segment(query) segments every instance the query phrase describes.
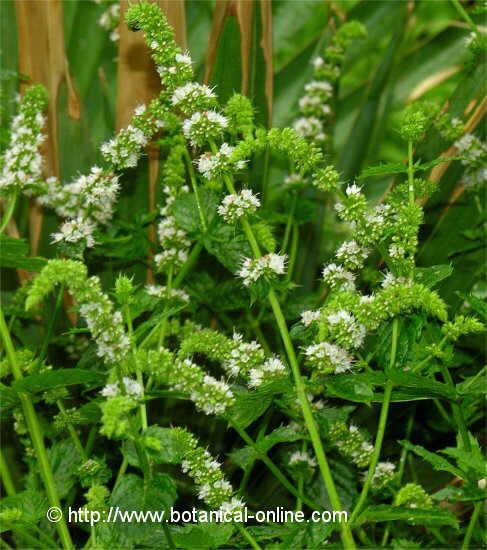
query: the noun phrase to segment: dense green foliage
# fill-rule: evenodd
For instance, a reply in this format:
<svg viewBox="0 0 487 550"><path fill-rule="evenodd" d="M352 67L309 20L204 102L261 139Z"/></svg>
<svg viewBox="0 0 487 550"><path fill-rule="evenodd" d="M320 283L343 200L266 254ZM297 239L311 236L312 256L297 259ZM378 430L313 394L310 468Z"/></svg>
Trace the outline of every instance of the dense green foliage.
<svg viewBox="0 0 487 550"><path fill-rule="evenodd" d="M272 2L274 96L266 85L265 30L260 16L265 4L254 2L248 95L240 95L244 64L235 15L226 15L207 84L201 84L214 5L206 1L186 1L189 53L176 44L173 29L155 2L130 4L121 23L143 36L163 87L149 103L137 106L122 130L115 130L118 3L63 2L65 47L82 114L78 121L67 115L67 90L63 83L58 104L60 177L46 176L43 144L49 93L17 68L14 3L3 2L0 194L3 203L0 242L2 274L0 389L2 428L0 516L4 548L352 548L478 548L486 546L483 508L487 492L487 464L485 460L485 322L486 148L485 139L486 46L484 9L479 5L459 2ZM188 511L228 513L231 521L218 523L201 514L199 523L104 521L114 511ZM279 507L305 514L348 511L348 521L240 521L243 511L275 510ZM37 250L32 223L35 203L44 207L44 222ZM68 510L87 510L94 521L70 520ZM65 515L52 522L45 512L56 507ZM154 166L156 208L150 207Z"/></svg>

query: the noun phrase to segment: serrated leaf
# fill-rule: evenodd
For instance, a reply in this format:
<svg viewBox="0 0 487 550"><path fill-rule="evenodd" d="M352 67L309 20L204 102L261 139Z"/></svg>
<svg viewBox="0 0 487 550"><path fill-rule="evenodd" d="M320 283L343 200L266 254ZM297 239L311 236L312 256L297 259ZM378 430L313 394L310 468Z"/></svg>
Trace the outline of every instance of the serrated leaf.
<svg viewBox="0 0 487 550"><path fill-rule="evenodd" d="M45 258L29 257L29 244L23 239L16 239L2 234L0 237L0 266L6 268L20 268L29 271L40 271L47 261Z"/></svg>
<svg viewBox="0 0 487 550"><path fill-rule="evenodd" d="M272 395L270 394L258 392L246 392L235 395L236 398L234 403L227 411L225 416L242 428L245 428L262 415L268 408L272 400Z"/></svg>
<svg viewBox="0 0 487 550"><path fill-rule="evenodd" d="M46 511L48 507L48 503L46 497L40 492L33 490L28 490L0 499L0 511L1 511L11 508L16 508L22 510L22 521L28 524L37 524L41 519L45 518ZM2 525L0 528L0 532L3 532L9 529L9 525Z"/></svg>
<svg viewBox="0 0 487 550"><path fill-rule="evenodd" d="M397 385L411 389L416 389L420 390L420 396L428 395L432 397L442 397L448 399L456 399L455 391L453 390L447 385L436 381L431 378L417 375L397 369L386 369L387 376Z"/></svg>
<svg viewBox="0 0 487 550"><path fill-rule="evenodd" d="M178 226L188 232L192 232L201 231L201 219L196 198L194 193L181 193L171 207L172 214L176 220ZM199 201L205 220L207 227L212 224L217 212L217 207L219 202L216 194L210 190L205 188L200 188L198 191Z"/></svg>
<svg viewBox="0 0 487 550"><path fill-rule="evenodd" d="M446 471L457 477L464 478L463 472L444 458L435 453L430 452L423 447L418 445L414 445L408 441L404 440L398 442L408 450L413 452L431 464L435 470Z"/></svg>
<svg viewBox="0 0 487 550"><path fill-rule="evenodd" d="M198 524L189 524L174 529L173 538L175 543L178 548L184 548L189 550L208 548L217 548L224 545L228 542L234 531L234 525L227 523L208 523L198 522Z"/></svg>
<svg viewBox="0 0 487 550"><path fill-rule="evenodd" d="M244 234L235 228L225 225L220 225L210 236L204 239L204 246L209 253L215 256L220 263L234 274L240 269L243 258L252 256L250 246Z"/></svg>
<svg viewBox="0 0 487 550"><path fill-rule="evenodd" d="M325 385L330 396L335 396L349 401L363 403L370 403L374 396L373 387L374 383L378 385L384 382L379 382L375 374L365 375L338 375L326 380Z"/></svg>
<svg viewBox="0 0 487 550"><path fill-rule="evenodd" d="M125 474L116 485L112 492L109 503L114 509L118 508L121 513L135 511L139 512L146 511L168 511L175 501L177 494L174 482L168 474L155 473L151 479L151 483L146 486L142 478L134 474ZM120 547L127 548L133 548L137 546L151 546L161 548L167 543L161 523L156 521L140 522L119 520L114 522L99 524L98 528L103 547L110 548Z"/></svg>
<svg viewBox="0 0 487 550"><path fill-rule="evenodd" d="M276 444L296 441L302 439L302 435L295 430L288 426L281 426L265 436L259 439L256 443L256 447L246 446L231 453L230 455L233 461L244 470L246 470L251 467L254 461L258 459L261 454L265 454L273 448Z"/></svg>
<svg viewBox="0 0 487 550"><path fill-rule="evenodd" d="M363 511L356 520L356 525L372 522L396 521L401 520L414 525L428 525L432 526L441 525L449 525L455 528L458 528L458 520L453 514L444 508L436 507L429 509L416 509L405 507L397 507L386 505L379 505L375 506L370 506Z"/></svg>
<svg viewBox="0 0 487 550"><path fill-rule="evenodd" d="M260 246L269 252L275 252L277 244L271 228L268 224L262 222L252 225L253 231Z"/></svg>
<svg viewBox="0 0 487 550"><path fill-rule="evenodd" d="M157 464L169 464L167 463L177 464L181 462L183 456L184 450L181 446L180 439L175 436L173 430L155 425L150 425L144 433L144 438L150 437L158 441L161 449L158 450L146 447L147 451L150 458ZM129 464L136 467L140 467L139 457L135 449L135 444L131 441L126 441L123 446L122 451Z"/></svg>
<svg viewBox="0 0 487 550"><path fill-rule="evenodd" d="M54 443L47 451L48 459L50 463L59 497L61 499L66 497L76 482L76 473L82 461L82 457L72 441L67 439Z"/></svg>
<svg viewBox="0 0 487 550"><path fill-rule="evenodd" d="M361 180L366 178L386 175L390 175L402 173L407 173L407 166L403 163L385 163L378 165L369 167L365 169L358 175L356 179Z"/></svg>
<svg viewBox="0 0 487 550"><path fill-rule="evenodd" d="M453 270L452 265L438 265L425 268L415 268L414 273L414 280L420 283L429 288L433 287L438 283L452 274Z"/></svg>
<svg viewBox="0 0 487 550"><path fill-rule="evenodd" d="M54 370L38 374L29 375L20 380L13 382L12 389L18 392L22 392L35 393L55 388L78 384L103 385L105 377L104 374L87 370L74 368L72 369L62 369Z"/></svg>

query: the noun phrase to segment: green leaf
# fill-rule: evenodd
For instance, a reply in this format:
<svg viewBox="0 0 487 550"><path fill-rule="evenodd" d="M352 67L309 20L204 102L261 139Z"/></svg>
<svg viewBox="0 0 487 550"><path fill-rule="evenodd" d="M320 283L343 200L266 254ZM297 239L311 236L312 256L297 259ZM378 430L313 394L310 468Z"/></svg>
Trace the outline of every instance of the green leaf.
<svg viewBox="0 0 487 550"><path fill-rule="evenodd" d="M276 240L269 225L261 221L260 223L252 225L252 229L259 244L262 247L269 252L275 252L277 245Z"/></svg>
<svg viewBox="0 0 487 550"><path fill-rule="evenodd" d="M438 283L452 274L453 270L452 265L438 265L425 268L415 268L414 273L414 280L420 283L429 288L433 287Z"/></svg>
<svg viewBox="0 0 487 550"><path fill-rule="evenodd" d="M338 375L326 380L325 384L329 395L342 398L349 401L363 403L370 403L374 398L373 386L385 383L385 377L379 373L370 373L357 375Z"/></svg>
<svg viewBox="0 0 487 550"><path fill-rule="evenodd" d="M469 377L462 382L456 385L456 390L459 395L473 395L477 394L486 395L487 393L487 373L480 376L476 375Z"/></svg>
<svg viewBox="0 0 487 550"><path fill-rule="evenodd" d="M11 388L7 386L0 382L0 404L2 417L7 410L14 406L18 404L19 400L17 392Z"/></svg>
<svg viewBox="0 0 487 550"><path fill-rule="evenodd" d="M396 65L404 38L407 11L405 5L398 5L395 10L396 14L392 29L393 33L386 50L379 62L366 93L361 95L365 98L341 152L338 163L338 169L345 181L355 177L359 172L373 142L374 133L379 132L385 118L386 108L390 106L387 97L390 92L389 88L393 71Z"/></svg>
<svg viewBox="0 0 487 550"><path fill-rule="evenodd" d="M482 300L471 294L467 296L464 296L465 300L469 303L470 307L480 316L483 321L487 323L487 303L483 300Z"/></svg>
<svg viewBox="0 0 487 550"><path fill-rule="evenodd" d="M110 497L109 506L119 509L120 513L136 511L140 512L147 511L168 512L175 502L177 494L175 484L171 477L167 474L155 473L151 479L150 485L145 486L142 478L134 474L125 474L115 486ZM145 546L162 548L166 547L167 543L161 522L155 521L142 522L117 520L116 522L100 523L97 527L103 547L108 548L133 548L137 546Z"/></svg>
<svg viewBox="0 0 487 550"><path fill-rule="evenodd" d="M199 522L196 524L187 524L181 527L174 528L173 538L177 547L192 550L196 548L200 549L207 548L218 548L227 544L235 529L232 524L211 522L207 523Z"/></svg>
<svg viewBox="0 0 487 550"><path fill-rule="evenodd" d="M414 445L408 441L404 440L398 442L408 450L413 452L431 464L435 470L446 471L457 477L464 478L464 473L445 459L437 454L428 451L423 447L418 445Z"/></svg>
<svg viewBox="0 0 487 550"><path fill-rule="evenodd" d="M386 163L378 165L369 167L361 171L361 172L356 179L360 180L365 179L371 177L403 173L407 173L407 166L403 163Z"/></svg>
<svg viewBox="0 0 487 550"><path fill-rule="evenodd" d="M479 480L487 477L487 462L485 459L479 444L475 437L474 437L469 432L470 446L470 451L465 450L461 436L457 434L457 448L452 447L441 450L440 452L455 459L459 468L465 473L462 477L464 480L467 476L467 473L473 469L476 473Z"/></svg>
<svg viewBox="0 0 487 550"><path fill-rule="evenodd" d="M20 268L29 271L40 271L47 261L45 258L29 257L29 246L25 239L16 239L2 234L0 237L0 248L1 252L0 257L0 266L6 268Z"/></svg>
<svg viewBox="0 0 487 550"><path fill-rule="evenodd" d="M289 379L281 379L261 387L255 391L246 391L240 388L234 390L236 400L230 409L228 409L225 415L230 421L234 421L240 428L245 428L259 417L266 411L270 404L274 395L288 391L290 387Z"/></svg>
<svg viewBox="0 0 487 550"><path fill-rule="evenodd" d="M172 214L176 220L177 225L189 233L202 230L200 215L196 198L194 193L181 193L172 206ZM217 195L209 189L203 188L198 190L198 194L201 208L204 215L207 226L211 225L216 215L219 201Z"/></svg>
<svg viewBox="0 0 487 550"><path fill-rule="evenodd" d="M356 520L357 525L372 522L381 522L402 520L413 525L422 525L431 526L448 525L458 529L458 520L453 514L444 508L436 507L429 509L416 509L405 507L396 507L388 505L379 505L375 506L370 506L363 511Z"/></svg>
<svg viewBox="0 0 487 550"><path fill-rule="evenodd" d="M260 454L265 454L273 448L276 445L280 443L293 442L302 439L302 435L295 430L288 426L281 426L262 438L258 439L256 447L246 446L231 453L231 457L234 462L244 470L250 469L254 461L258 459Z"/></svg>
<svg viewBox="0 0 487 550"><path fill-rule="evenodd" d="M209 253L215 256L220 263L234 274L240 269L243 258L252 256L250 246L244 234L240 231L228 225L220 225L211 235L204 239L204 246Z"/></svg>
<svg viewBox="0 0 487 550"><path fill-rule="evenodd" d="M100 386L104 383L105 375L102 373L74 368L72 369L59 369L37 374L29 375L20 380L13 382L12 389L18 392L22 392L35 393L55 388L78 384L83 384L96 385Z"/></svg>
<svg viewBox="0 0 487 550"><path fill-rule="evenodd" d="M0 502L0 511L1 511L11 508L16 508L21 510L23 515L22 519L22 523L29 524L36 524L45 517L46 511L48 507L48 503L46 497L40 492L33 490L25 490L14 495L3 498ZM0 533L9 530L9 525L0 525Z"/></svg>
<svg viewBox="0 0 487 550"><path fill-rule="evenodd" d="M396 369L386 369L387 376L398 385L404 387L411 389L418 389L420 393L417 395L435 397L442 397L448 399L455 399L456 395L454 390L453 390L446 384L435 381L434 379L423 376L419 376L414 374Z"/></svg>
<svg viewBox="0 0 487 550"><path fill-rule="evenodd" d="M234 404L227 410L226 415L229 419L237 424L240 428L245 428L262 415L270 405L272 401L272 394L251 391L253 392L248 392L237 394Z"/></svg>
<svg viewBox="0 0 487 550"><path fill-rule="evenodd" d="M53 473L57 491L60 499L66 497L75 484L77 471L82 461L82 457L72 441L69 438L55 443L47 450L48 459Z"/></svg>
<svg viewBox="0 0 487 550"><path fill-rule="evenodd" d="M151 438L156 439L160 449L155 449L146 445L146 449L149 456L156 464L166 464L168 463L177 464L181 462L183 456L184 450L181 446L180 439L174 436L174 432L171 428L166 428L155 425L150 425L144 433L144 439ZM122 451L129 464L135 467L140 467L139 458L134 445L133 441L127 441L123 443Z"/></svg>

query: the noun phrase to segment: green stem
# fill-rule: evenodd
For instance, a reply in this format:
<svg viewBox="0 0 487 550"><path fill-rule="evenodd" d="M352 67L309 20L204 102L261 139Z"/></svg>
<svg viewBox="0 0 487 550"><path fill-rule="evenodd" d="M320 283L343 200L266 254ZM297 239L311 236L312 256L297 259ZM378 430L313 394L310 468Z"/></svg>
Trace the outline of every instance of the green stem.
<svg viewBox="0 0 487 550"><path fill-rule="evenodd" d="M184 150L184 154L186 161L187 166L190 179L195 196L197 207L199 214L203 233L207 233L207 226L203 210L201 205L197 183L196 177L191 157L186 147Z"/></svg>
<svg viewBox="0 0 487 550"><path fill-rule="evenodd" d="M474 528L479 516L483 506L483 501L479 501L475 503L473 512L470 519L464 539L462 543L461 550L468 550L469 546L473 533Z"/></svg>
<svg viewBox="0 0 487 550"><path fill-rule="evenodd" d="M40 425L31 399L28 394L21 392L19 396L25 419L34 448L38 459L38 463L48 499L51 506L60 508L60 502L51 468L44 443ZM20 380L24 378L18 363L14 347L9 333L5 321L2 308L0 308L0 331L8 359L11 365L12 372L16 380ZM64 517L55 524L63 546L67 550L74 548L71 539Z"/></svg>
<svg viewBox="0 0 487 550"><path fill-rule="evenodd" d="M358 501L352 513L350 520L351 524L355 520L360 513L366 501L371 485L374 474L379 460L386 427L389 408L393 387L393 382L389 380L386 383L384 393L378 428L372 456L364 485ZM398 336L398 319L396 318L393 322L390 363L390 369L394 366L396 359Z"/></svg>
<svg viewBox="0 0 487 550"><path fill-rule="evenodd" d="M15 209L16 204L18 196L18 190L11 196L5 211L4 209L4 214L0 226L0 234L3 233L11 218Z"/></svg>
<svg viewBox="0 0 487 550"><path fill-rule="evenodd" d="M452 3L460 15L469 26L474 33L478 36L480 36L480 34L477 26L466 11L458 0L451 0Z"/></svg>
<svg viewBox="0 0 487 550"><path fill-rule="evenodd" d="M244 429L239 426L234 422L230 421L230 425L235 429L240 436L247 444L258 452L258 457L266 466L281 484L294 496L302 501L314 510L320 510L321 508L311 500L304 496L302 492L297 489L292 485L281 471L269 457L264 453L260 452L256 443L247 433Z"/></svg>
<svg viewBox="0 0 487 550"><path fill-rule="evenodd" d="M471 452L471 445L467 427L464 417L462 409L459 402L456 400L451 402L451 405L454 419L461 436L464 448L466 452ZM445 381L452 391L456 393L456 388L448 368L441 360L440 362L440 370Z"/></svg>
<svg viewBox="0 0 487 550"><path fill-rule="evenodd" d="M88 457L76 431L73 426L68 420L67 413L64 405L61 400L57 400L56 403L57 407L64 417L67 424L68 431L73 442L75 446L79 452L85 462L88 458Z"/></svg>
<svg viewBox="0 0 487 550"><path fill-rule="evenodd" d="M259 342L264 349L266 353L271 354L271 350L269 345L261 329L259 320L253 317L250 311L246 311L246 317L248 322L250 326L254 332Z"/></svg>
<svg viewBox="0 0 487 550"><path fill-rule="evenodd" d="M294 268L296 261L298 248L299 238L299 226L294 222L292 230L291 245L289 257L288 268L286 277L288 281L291 281L293 274Z"/></svg>
<svg viewBox="0 0 487 550"><path fill-rule="evenodd" d="M323 480L334 511L342 511L342 506L331 473L325 453L306 393L305 386L301 376L297 359L284 316L274 290L270 289L268 297L285 348L294 378L298 398L315 453ZM247 220L242 218L242 227L256 259L261 257L261 252L250 225ZM342 541L346 549L351 550L356 548L350 528L347 522L340 523ZM235 193L235 188L232 179L225 174L224 181L230 193Z"/></svg>
<svg viewBox="0 0 487 550"><path fill-rule="evenodd" d="M397 479L397 483L401 484L404 473L408 452L407 448L403 446L401 453L399 462L399 466ZM405 439L409 440L412 430L414 423L415 409L413 409L409 416L406 428ZM388 540L392 523L388 522L386 526L382 540L381 546L384 547L387 545Z"/></svg>
<svg viewBox="0 0 487 550"><path fill-rule="evenodd" d="M8 496L12 496L16 494L16 490L10 472L7 461L5 459L2 448L0 451L0 473L3 485Z"/></svg>
<svg viewBox="0 0 487 550"><path fill-rule="evenodd" d="M133 326L130 311L128 304L124 306L126 322L128 329L129 336L131 348L132 356L135 365L136 373L136 378L141 388L141 399L144 400L144 383L142 373L137 360L137 353L133 330ZM142 402L139 407L140 417L141 421L142 431L145 431L148 427L147 412L145 402Z"/></svg>
<svg viewBox="0 0 487 550"><path fill-rule="evenodd" d="M291 231L293 224L294 214L296 207L298 194L294 191L288 218L286 224L282 245L282 249L284 252L287 248Z"/></svg>
<svg viewBox="0 0 487 550"><path fill-rule="evenodd" d="M235 523L238 529L254 550L261 550L261 548L254 538L247 530L243 525L239 523Z"/></svg>

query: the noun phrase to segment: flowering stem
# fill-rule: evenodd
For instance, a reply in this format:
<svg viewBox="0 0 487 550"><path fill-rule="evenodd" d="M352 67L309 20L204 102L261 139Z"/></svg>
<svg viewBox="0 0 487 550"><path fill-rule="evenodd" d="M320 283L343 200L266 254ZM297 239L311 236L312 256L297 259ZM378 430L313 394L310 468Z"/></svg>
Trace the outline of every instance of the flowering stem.
<svg viewBox="0 0 487 550"><path fill-rule="evenodd" d="M296 207L298 195L296 191L293 195L293 197L290 210L286 224L282 245L282 249L284 252L287 248L289 241L289 239L293 225L294 214Z"/></svg>
<svg viewBox="0 0 487 550"><path fill-rule="evenodd" d="M291 281L293 273L297 255L299 239L299 228L296 222L294 222L292 229L291 246L290 250L288 266L287 275L287 281Z"/></svg>
<svg viewBox="0 0 487 550"><path fill-rule="evenodd" d="M268 297L289 361L295 382L297 394L318 463L334 511L340 511L342 507L332 476L316 424L307 398L305 386L301 376L298 363L287 325L278 300L273 289L269 291ZM242 226L256 259L261 257L260 249L251 227L247 220L243 217ZM340 523L342 541L344 547L351 550L356 548L350 528L346 522ZM235 188L232 179L225 174L224 181L230 193L235 193Z"/></svg>
<svg viewBox="0 0 487 550"><path fill-rule="evenodd" d="M15 209L16 204L18 196L18 191L15 191L12 195L4 212L4 217L3 215L2 221L0 225L0 234L3 233L11 218Z"/></svg>
<svg viewBox="0 0 487 550"><path fill-rule="evenodd" d="M50 464L47 455L39 422L30 396L24 392L20 392L19 397L30 436L39 462L39 466L49 502L51 506L60 508L60 502ZM16 380L23 380L22 372L18 363L15 351L5 320L2 309L0 307L0 332L8 359L10 363L13 375ZM63 546L67 550L74 548L71 539L64 517L55 524Z"/></svg>
<svg viewBox="0 0 487 550"><path fill-rule="evenodd" d="M137 382L139 383L141 390L141 398L144 399L144 383L142 373L137 361L136 346L134 338L132 321L128 304L127 303L124 307L126 322L129 334L130 341L133 360L135 365ZM142 431L144 431L148 428L147 413L145 402L141 403L139 408L141 421ZM122 384L121 389L125 386Z"/></svg>
<svg viewBox="0 0 487 550"><path fill-rule="evenodd" d="M414 201L414 178L413 155L413 142L408 140L408 186L409 202L411 205Z"/></svg>
<svg viewBox="0 0 487 550"><path fill-rule="evenodd" d="M203 233L207 233L207 227L205 218L201 204L198 189L196 178L193 166L191 157L186 147L184 149L184 155L187 162L187 166L192 186L195 196L196 203L200 218Z"/></svg>
<svg viewBox="0 0 487 550"><path fill-rule="evenodd" d="M467 550L469 547L470 541L473 534L473 530L477 521L483 506L483 501L481 500L474 504L474 509L472 514L470 520L464 539L462 543L461 550Z"/></svg>
<svg viewBox="0 0 487 550"><path fill-rule="evenodd" d="M350 520L351 524L355 520L361 511L368 495L380 455L386 426L389 408L393 387L393 382L389 380L386 382L379 422L378 430L375 442L374 449L364 485L358 501L352 513ZM398 336L398 320L396 317L393 322L390 363L390 369L394 366L396 359Z"/></svg>

